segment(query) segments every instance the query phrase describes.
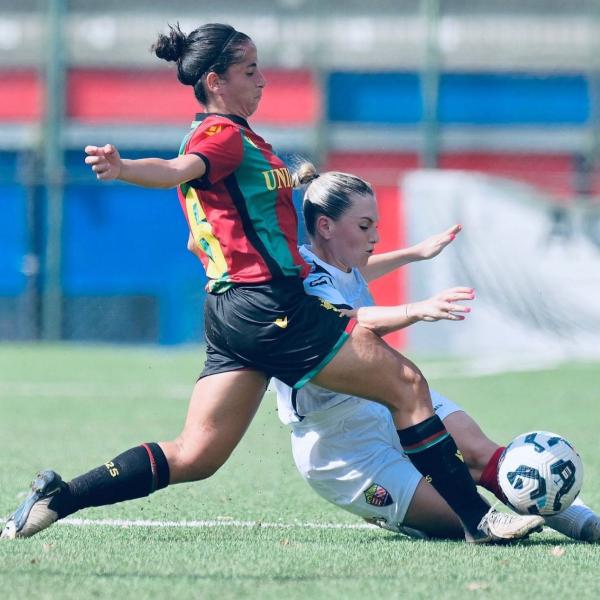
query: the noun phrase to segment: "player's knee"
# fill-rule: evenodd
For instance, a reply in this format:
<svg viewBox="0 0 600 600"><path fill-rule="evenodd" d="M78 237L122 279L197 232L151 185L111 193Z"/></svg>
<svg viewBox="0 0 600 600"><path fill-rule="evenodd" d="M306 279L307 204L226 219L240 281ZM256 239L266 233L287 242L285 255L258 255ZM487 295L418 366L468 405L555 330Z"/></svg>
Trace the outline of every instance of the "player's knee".
<svg viewBox="0 0 600 600"><path fill-rule="evenodd" d="M428 384L423 374L415 365L410 365L408 368L405 364L404 370L406 371L405 375L405 379L414 391L417 398L422 399L426 399L430 397Z"/></svg>
<svg viewBox="0 0 600 600"><path fill-rule="evenodd" d="M189 481L198 481L206 479L210 477L216 473L222 465L222 462L216 463L205 460L201 456L199 457L189 456L191 457L185 457L181 466L187 475L186 478Z"/></svg>
<svg viewBox="0 0 600 600"><path fill-rule="evenodd" d="M427 407L431 407L431 401L428 384L422 373L416 366L411 363L401 363L397 372L398 375L395 381L394 405L404 410L410 410Z"/></svg>
<svg viewBox="0 0 600 600"><path fill-rule="evenodd" d="M206 479L210 477L216 473L222 465L207 464L203 464L190 465L193 476L193 481L198 481Z"/></svg>
<svg viewBox="0 0 600 600"><path fill-rule="evenodd" d="M188 481L197 481L209 478L216 473L226 460L215 456L211 449L201 445L187 443L185 439L181 437L175 441L177 449L177 455L174 461L175 467L180 473L184 474L184 479Z"/></svg>

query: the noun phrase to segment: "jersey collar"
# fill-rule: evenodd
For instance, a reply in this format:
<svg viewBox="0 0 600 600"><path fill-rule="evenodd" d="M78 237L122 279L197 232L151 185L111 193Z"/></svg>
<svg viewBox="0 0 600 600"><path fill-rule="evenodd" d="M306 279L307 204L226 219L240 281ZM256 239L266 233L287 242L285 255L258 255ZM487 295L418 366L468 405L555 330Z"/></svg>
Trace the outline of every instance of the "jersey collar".
<svg viewBox="0 0 600 600"><path fill-rule="evenodd" d="M205 112L201 113L197 113L195 117L195 122L200 122L207 118L211 116L217 116L226 118L237 124L251 130L251 128L247 121L243 118L239 116L231 114L226 114L210 112Z"/></svg>

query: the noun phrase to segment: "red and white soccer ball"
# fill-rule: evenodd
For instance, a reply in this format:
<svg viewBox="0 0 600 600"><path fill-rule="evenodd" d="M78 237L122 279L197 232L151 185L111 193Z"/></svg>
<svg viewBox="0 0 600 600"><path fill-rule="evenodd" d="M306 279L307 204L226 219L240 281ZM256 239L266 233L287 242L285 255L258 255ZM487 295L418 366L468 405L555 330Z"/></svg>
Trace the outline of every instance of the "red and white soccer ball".
<svg viewBox="0 0 600 600"><path fill-rule="evenodd" d="M499 484L509 503L518 513L525 514L553 515L570 506L580 492L583 482L583 465L579 455L571 443L558 434L544 431L533 431L519 435L507 447L500 460L498 475Z"/></svg>

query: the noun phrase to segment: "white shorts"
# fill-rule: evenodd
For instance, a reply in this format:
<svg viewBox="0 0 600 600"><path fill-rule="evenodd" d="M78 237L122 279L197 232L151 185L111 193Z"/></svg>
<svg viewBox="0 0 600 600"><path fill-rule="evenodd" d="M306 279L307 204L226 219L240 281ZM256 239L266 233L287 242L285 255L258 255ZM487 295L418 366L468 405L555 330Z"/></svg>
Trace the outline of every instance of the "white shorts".
<svg viewBox="0 0 600 600"><path fill-rule="evenodd" d="M422 476L402 450L394 423L388 409L374 402L352 398L330 409L306 417L302 422L293 424L292 439L293 456L299 472L314 490L325 499L377 525L396 531L403 531L402 523L418 484ZM431 390L432 400L436 414L442 419L462 409L451 401Z"/></svg>

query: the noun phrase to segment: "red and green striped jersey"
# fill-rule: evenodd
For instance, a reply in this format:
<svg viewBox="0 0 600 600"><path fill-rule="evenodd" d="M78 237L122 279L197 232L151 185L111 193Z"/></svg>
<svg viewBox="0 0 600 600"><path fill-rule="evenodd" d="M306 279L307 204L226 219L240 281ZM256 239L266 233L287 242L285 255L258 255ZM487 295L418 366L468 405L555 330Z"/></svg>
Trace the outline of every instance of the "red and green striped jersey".
<svg viewBox="0 0 600 600"><path fill-rule="evenodd" d="M259 283L290 276L305 277L310 269L300 256L297 246L297 215L293 204L291 175L282 160L273 153L272 147L253 131L244 119L233 115L197 114L191 130L182 143L179 154L196 154L205 160L207 171L203 177L180 185L178 191L179 199L195 241L202 252L202 261L209 279L206 290L213 293L221 293L238 283Z"/></svg>

